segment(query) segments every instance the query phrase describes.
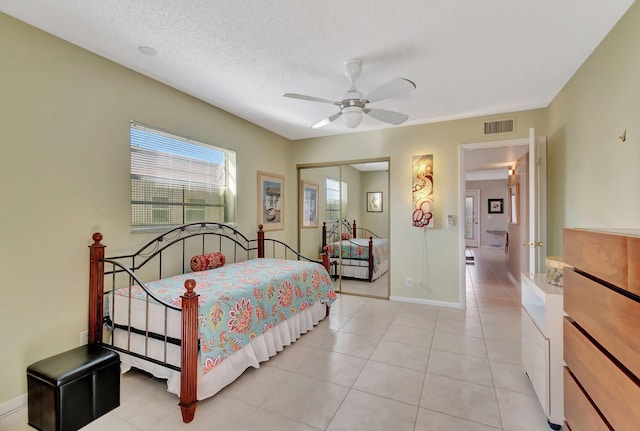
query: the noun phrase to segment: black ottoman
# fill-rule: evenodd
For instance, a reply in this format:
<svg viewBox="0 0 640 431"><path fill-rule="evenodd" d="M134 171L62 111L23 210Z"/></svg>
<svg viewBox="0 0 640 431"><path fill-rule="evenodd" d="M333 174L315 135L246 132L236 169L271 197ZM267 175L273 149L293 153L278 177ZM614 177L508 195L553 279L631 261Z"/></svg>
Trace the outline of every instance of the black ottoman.
<svg viewBox="0 0 640 431"><path fill-rule="evenodd" d="M27 368L28 398L28 424L42 431L75 431L120 405L120 361L117 353L96 345L85 345L34 363Z"/></svg>

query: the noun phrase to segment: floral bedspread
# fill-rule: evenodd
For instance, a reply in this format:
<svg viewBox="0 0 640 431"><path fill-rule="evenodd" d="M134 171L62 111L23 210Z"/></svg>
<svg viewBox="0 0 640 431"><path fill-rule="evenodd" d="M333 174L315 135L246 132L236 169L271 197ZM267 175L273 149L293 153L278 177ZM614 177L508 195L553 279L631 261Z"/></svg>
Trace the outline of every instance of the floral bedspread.
<svg viewBox="0 0 640 431"><path fill-rule="evenodd" d="M297 313L320 301L330 305L336 298L329 275L323 266L314 262L274 259L253 259L223 266L215 269L184 274L147 283L148 287L159 299L181 307L181 295L185 292L184 281L193 278L196 282L195 292L199 294L199 320L201 349L200 358L205 373L220 363L234 352L248 344L254 338L267 331ZM132 290L132 297L144 299L146 294L142 288L135 286ZM122 295L128 295L128 288L116 292Z"/></svg>
<svg viewBox="0 0 640 431"><path fill-rule="evenodd" d="M330 256L337 258L341 254L343 259L368 259L369 247L369 238L352 238L342 242L342 249L339 242L328 244L329 249L328 251ZM373 238L373 272L376 273L381 261L388 259L388 240L381 238Z"/></svg>

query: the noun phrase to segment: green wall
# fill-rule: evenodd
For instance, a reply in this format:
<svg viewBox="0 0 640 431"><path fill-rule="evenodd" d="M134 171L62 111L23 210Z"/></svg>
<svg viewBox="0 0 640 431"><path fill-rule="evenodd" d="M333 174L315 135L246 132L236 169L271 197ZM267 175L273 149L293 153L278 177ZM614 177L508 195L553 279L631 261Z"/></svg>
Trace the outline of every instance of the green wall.
<svg viewBox="0 0 640 431"><path fill-rule="evenodd" d="M607 227L640 228L640 170L637 166L640 161L640 4L635 3L622 18L556 97L547 110L548 137L549 255L562 255L562 227L590 228ZM622 142L618 137L627 129L627 142Z"/></svg>
<svg viewBox="0 0 640 431"><path fill-rule="evenodd" d="M2 277L0 309L0 339L2 354L0 377L0 404L26 393L25 369L30 363L79 345L81 331L86 330L88 314L88 246L93 232L102 231L108 252L133 251L148 239L149 235L131 234L129 183L129 121L135 120L204 142L236 150L238 163L238 228L249 236L257 230L256 189L258 169L286 175L286 211L291 218L284 231L268 232L269 236L294 244L297 238L295 165L288 155L289 141L243 120L0 13L0 132L2 136L2 154L0 161L3 208L0 226L0 273Z"/></svg>

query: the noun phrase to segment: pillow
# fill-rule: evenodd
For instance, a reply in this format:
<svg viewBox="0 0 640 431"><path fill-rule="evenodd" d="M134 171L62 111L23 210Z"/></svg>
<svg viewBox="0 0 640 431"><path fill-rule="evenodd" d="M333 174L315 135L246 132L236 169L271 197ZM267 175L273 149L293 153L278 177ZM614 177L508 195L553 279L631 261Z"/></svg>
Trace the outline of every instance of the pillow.
<svg viewBox="0 0 640 431"><path fill-rule="evenodd" d="M342 240L349 240L350 238L350 234L346 232L342 233L342 237L341 235Z"/></svg>
<svg viewBox="0 0 640 431"><path fill-rule="evenodd" d="M190 264L192 271L203 271L208 269L212 269L223 266L226 261L224 254L220 252L212 252L214 253L209 253L195 256L191 259Z"/></svg>

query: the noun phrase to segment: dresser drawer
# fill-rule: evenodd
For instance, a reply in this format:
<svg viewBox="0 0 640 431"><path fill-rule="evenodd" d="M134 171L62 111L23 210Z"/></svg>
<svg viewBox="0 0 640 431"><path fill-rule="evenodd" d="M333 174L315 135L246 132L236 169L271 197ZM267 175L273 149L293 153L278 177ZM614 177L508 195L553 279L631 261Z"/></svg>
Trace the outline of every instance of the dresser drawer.
<svg viewBox="0 0 640 431"><path fill-rule="evenodd" d="M570 427L576 430L610 431L610 429L574 379L567 367L564 368L565 408L565 417Z"/></svg>
<svg viewBox="0 0 640 431"><path fill-rule="evenodd" d="M625 289L640 295L640 265L638 264L640 255L640 236L625 236L621 234L582 230L578 229L563 229L564 261L573 267L614 285L620 288Z"/></svg>
<svg viewBox="0 0 640 431"><path fill-rule="evenodd" d="M634 238L628 240L629 268L629 290L633 292L638 295L640 295L640 238Z"/></svg>
<svg viewBox="0 0 640 431"><path fill-rule="evenodd" d="M564 319L564 355L565 361L572 373L614 429L621 430L635 430L640 422L640 387L630 378L578 329L576 325L567 318ZM579 429L573 423L569 422L572 428Z"/></svg>
<svg viewBox="0 0 640 431"><path fill-rule="evenodd" d="M634 374L640 378L640 315L640 303L621 294L605 286L591 280L571 270L565 271L564 304L565 312L569 315L587 332Z"/></svg>

